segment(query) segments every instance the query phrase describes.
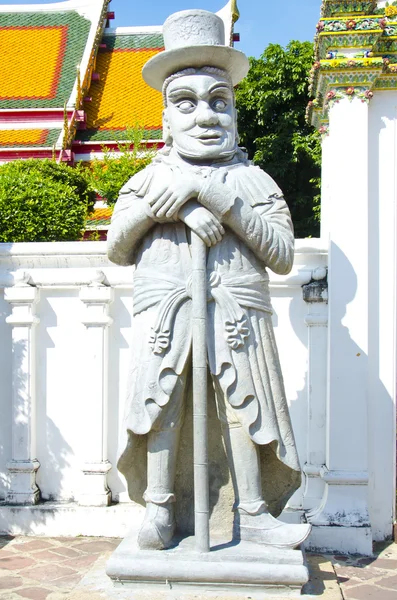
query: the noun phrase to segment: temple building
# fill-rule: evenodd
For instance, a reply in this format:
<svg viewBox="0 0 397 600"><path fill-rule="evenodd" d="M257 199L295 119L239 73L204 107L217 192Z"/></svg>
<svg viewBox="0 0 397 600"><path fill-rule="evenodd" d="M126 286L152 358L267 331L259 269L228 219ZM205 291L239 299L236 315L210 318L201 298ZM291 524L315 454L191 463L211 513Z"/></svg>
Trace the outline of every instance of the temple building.
<svg viewBox="0 0 397 600"><path fill-rule="evenodd" d="M163 50L162 26L110 28L114 15L109 9L110 0L68 0L51 4L17 5L0 5L0 163L18 159L37 158L50 158L70 164L80 161L90 161L95 157L101 158L103 146L118 152L117 142L126 138L126 128L142 128L147 146L162 146L162 95L148 86L141 77L142 66L154 55ZM233 44L233 26L238 17L236 0L230 0L218 14L224 19L227 39ZM98 206L87 224L88 229L106 230L111 211L105 207Z"/></svg>

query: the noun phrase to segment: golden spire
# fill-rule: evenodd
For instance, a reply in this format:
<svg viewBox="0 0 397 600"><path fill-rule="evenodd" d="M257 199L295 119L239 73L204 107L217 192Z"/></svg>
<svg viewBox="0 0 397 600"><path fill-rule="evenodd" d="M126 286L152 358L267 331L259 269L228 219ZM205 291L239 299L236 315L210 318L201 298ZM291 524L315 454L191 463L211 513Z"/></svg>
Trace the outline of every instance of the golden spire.
<svg viewBox="0 0 397 600"><path fill-rule="evenodd" d="M240 15L240 13L237 4L237 0L232 0L231 3L231 8L233 25L239 19Z"/></svg>

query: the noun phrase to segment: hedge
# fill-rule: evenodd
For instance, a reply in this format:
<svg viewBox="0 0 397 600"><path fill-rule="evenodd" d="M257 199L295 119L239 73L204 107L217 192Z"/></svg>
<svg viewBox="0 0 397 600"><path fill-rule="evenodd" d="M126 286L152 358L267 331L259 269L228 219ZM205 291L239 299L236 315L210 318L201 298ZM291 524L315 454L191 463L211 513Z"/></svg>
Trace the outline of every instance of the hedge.
<svg viewBox="0 0 397 600"><path fill-rule="evenodd" d="M95 194L83 169L69 167L54 161L33 159L13 161L0 166L0 242L26 242L71 241L80 239L83 231L86 215L94 208Z"/></svg>

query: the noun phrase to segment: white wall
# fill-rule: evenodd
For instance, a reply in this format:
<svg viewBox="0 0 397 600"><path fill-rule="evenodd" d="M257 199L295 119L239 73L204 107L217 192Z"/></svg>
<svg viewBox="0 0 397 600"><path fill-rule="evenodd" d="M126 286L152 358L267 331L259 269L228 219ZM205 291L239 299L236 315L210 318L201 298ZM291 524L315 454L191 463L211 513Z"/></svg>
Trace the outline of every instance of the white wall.
<svg viewBox="0 0 397 600"><path fill-rule="evenodd" d="M36 415L31 426L36 432L36 457L40 464L35 478L43 500L59 502L78 502L84 485L83 464L86 460L87 448L94 437L101 434L90 431L89 416L81 418L87 411L82 410L90 401L86 391L93 387L93 382L87 381L88 357L96 349L87 347L87 331L83 323L85 306L80 296L82 290L98 278L98 268L105 274L105 289L112 289L113 301L108 308L112 323L109 327L108 348L109 361L107 393L109 407L104 417L104 457L115 467L118 438L123 406L130 347L133 343L132 310L132 269L112 266L105 257L105 244L100 242L63 244L30 244L0 245L0 404L1 417L0 422L0 498L5 500L10 486L10 475L6 465L12 458L12 389L19 384L12 367L12 326L4 321L11 313L11 303L4 299L4 288L15 290L24 281L38 290L38 301L34 309L39 322L36 326L34 343L36 387ZM273 276L271 281L275 328L302 466L307 462L309 417L308 411L308 328L305 322L308 306L303 300L301 286L311 280L313 271L327 264L326 252L316 240L298 241L294 271L287 277ZM113 467L105 478L114 501L128 502L124 480ZM291 508L302 510L304 485L291 501ZM319 334L325 342L327 330L322 327ZM321 360L325 368L326 356L322 355ZM97 406L102 401L98 395Z"/></svg>
<svg viewBox="0 0 397 600"><path fill-rule="evenodd" d="M369 443L368 447L370 482L369 488L371 521L375 540L382 540L390 532L390 519L395 516L395 492L390 499L391 483L396 481L396 441L395 428L387 425L396 423L395 401L396 395L396 204L397 197L396 178L397 152L397 95L395 91L378 91L370 103L369 120L369 304L370 308L369 331L369 387L368 391Z"/></svg>
<svg viewBox="0 0 397 600"><path fill-rule="evenodd" d="M123 535L127 522L139 523L142 508L130 502L123 477L116 470L117 445L122 416L130 348L134 340L132 321L132 269L116 267L107 262L105 242L0 245L0 487L0 531L41 535ZM328 307L326 303L305 303L301 285L323 278L328 261L327 240L297 240L294 270L287 276L271 276L271 291L274 309L274 323L292 419L304 476L302 487L291 500L282 518L296 523L304 514L314 523L311 547L370 553L372 539L382 539L391 535L394 482L394 323L390 316L394 311L394 280L390 260L393 245L389 240L395 223L389 217L395 193L390 185L382 191L381 209L370 214L370 221L381 220L386 235L372 236L369 243L370 279L367 401L361 404L369 423L367 431L355 431L355 421L360 422L361 414L356 412L347 426L351 434L348 441L333 437L335 422L345 419L351 403L347 386L336 415L326 398L333 375L328 358ZM347 506L344 498L354 499L357 489L367 490L370 525L360 528L342 523L328 527L320 510L330 502L329 487L345 492L334 507L341 515ZM335 445L360 445L368 454L368 474L339 470L331 469L329 461L330 441ZM16 489L22 499L33 495L35 482L39 487L44 504L18 508L10 505L10 489ZM24 472L13 473L15 446L24 438L31 454L23 458ZM380 129L375 110L370 127L375 140L395 133L391 125ZM32 350L35 361L18 361L21 338ZM334 273L341 286L351 284L352 269L343 272ZM384 179L371 176L372 187L384 186ZM30 325L36 318L35 337L29 337ZM27 289L29 298L36 296L37 304L26 302ZM386 258L379 271L377 266L381 255ZM12 413L13 403L18 405L15 418ZM346 349L344 345L339 348L342 357ZM88 336L87 322L93 327ZM119 505L108 506L110 499ZM371 168L376 173L375 160Z"/></svg>

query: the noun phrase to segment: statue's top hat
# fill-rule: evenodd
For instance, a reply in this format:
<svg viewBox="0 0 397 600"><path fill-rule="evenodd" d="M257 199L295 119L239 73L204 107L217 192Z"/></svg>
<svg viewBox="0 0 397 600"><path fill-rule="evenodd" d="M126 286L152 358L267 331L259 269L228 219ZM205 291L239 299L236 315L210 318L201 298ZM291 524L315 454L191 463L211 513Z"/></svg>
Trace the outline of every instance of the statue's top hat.
<svg viewBox="0 0 397 600"><path fill-rule="evenodd" d="M143 68L142 75L147 84L153 88L161 91L164 81L172 74L187 68L199 68L207 66L220 68L228 73L234 86L247 75L249 63L245 54L231 47L225 45L225 31L224 24L221 18L215 14L205 10L185 10L173 14L164 22L163 31L165 50L151 58Z"/></svg>

